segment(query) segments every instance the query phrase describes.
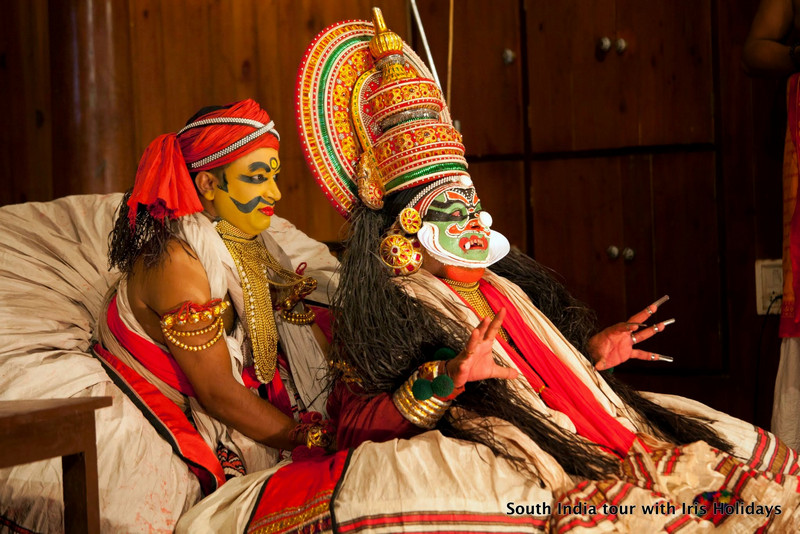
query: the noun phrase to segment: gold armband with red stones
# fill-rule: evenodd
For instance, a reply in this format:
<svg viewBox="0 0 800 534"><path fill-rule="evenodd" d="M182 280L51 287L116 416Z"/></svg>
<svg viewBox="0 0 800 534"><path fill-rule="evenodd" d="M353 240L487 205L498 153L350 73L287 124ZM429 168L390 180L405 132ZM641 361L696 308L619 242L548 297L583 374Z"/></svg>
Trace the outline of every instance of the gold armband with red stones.
<svg viewBox="0 0 800 534"><path fill-rule="evenodd" d="M224 325L222 316L229 306L227 302L220 299L214 299L203 305L199 305L188 301L183 303L178 309L163 315L160 324L162 332L166 340L173 345L184 350L195 352L204 350L215 344L221 338L224 331ZM198 345L193 345L183 342L179 338L203 335L216 330L214 337L205 343ZM176 330L174 327L195 324L210 320L214 320L210 325L194 330Z"/></svg>

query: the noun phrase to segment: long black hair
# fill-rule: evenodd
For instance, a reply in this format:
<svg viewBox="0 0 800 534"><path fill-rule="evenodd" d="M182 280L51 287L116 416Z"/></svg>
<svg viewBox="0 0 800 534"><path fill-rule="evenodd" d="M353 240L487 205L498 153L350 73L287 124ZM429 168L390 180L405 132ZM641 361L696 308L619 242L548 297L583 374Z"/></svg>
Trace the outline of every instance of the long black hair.
<svg viewBox="0 0 800 534"><path fill-rule="evenodd" d="M547 316L568 340L588 361L592 362L588 349L588 339L597 332L595 315L591 310L572 296L553 276L552 272L528 256L513 249L510 254L492 266L491 270L517 284L527 295L535 306ZM638 413L651 427L656 436L667 441L680 445L701 441L728 453L732 452L732 446L711 428L709 420L680 415L647 399L609 373L603 373L603 378L621 399Z"/></svg>
<svg viewBox="0 0 800 534"><path fill-rule="evenodd" d="M360 205L353 212L345 250L342 255L339 285L332 299L333 329L332 359L344 363L348 374L358 378L361 389L368 395L395 391L420 364L433 359L436 349L447 347L458 353L465 347L469 332L463 325L410 296L392 280L377 252L383 231L393 222L398 209L410 192L377 212ZM453 406L464 410L450 410L449 416L440 420L436 427L446 435L486 445L497 455L510 459L520 467L530 470L529 464L509 450L496 438L487 421L490 417L505 421L520 429L544 450L556 458L567 472L594 479L618 472L618 462L592 443L552 423L546 415L533 409L504 380L490 379L466 384L466 390L455 399Z"/></svg>
<svg viewBox="0 0 800 534"><path fill-rule="evenodd" d="M381 210L375 211L361 205L354 209L341 263L339 286L332 299L333 327L332 359L343 363L350 378L357 377L361 391L368 395L395 391L420 364L433 359L437 348L448 347L458 353L464 348L470 332L460 323L409 295L394 281L377 253L382 234L394 221L397 214L419 189L415 188L393 196ZM495 438L487 418L503 420L518 428L558 461L566 472L586 478L596 479L617 473L620 463L597 445L552 423L546 415L535 410L513 390L505 380L490 379L466 384L466 389L452 404L464 410L452 410L436 426L445 435L486 445L496 454L530 470L528 465ZM574 299L541 265L518 251L492 267L493 271L519 284L536 305L587 358L587 342L595 330L593 313ZM651 424L658 436L677 444L703 440L724 450L731 449L705 422L682 417L647 400L617 381L609 380L612 388Z"/></svg>

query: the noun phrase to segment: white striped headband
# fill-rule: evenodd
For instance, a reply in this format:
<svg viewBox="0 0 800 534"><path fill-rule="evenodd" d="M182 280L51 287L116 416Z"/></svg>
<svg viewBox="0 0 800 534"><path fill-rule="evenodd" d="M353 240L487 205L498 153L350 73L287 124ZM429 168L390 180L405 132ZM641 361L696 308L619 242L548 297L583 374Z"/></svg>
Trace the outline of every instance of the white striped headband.
<svg viewBox="0 0 800 534"><path fill-rule="evenodd" d="M270 121L266 125L258 121L249 119L230 117L219 117L199 120L187 125L178 132L177 136L192 128L213 124L238 124L251 126L257 129L245 137L226 147L208 156L188 165L192 170L201 167L234 151L256 139L267 132L272 133L280 142L280 135L274 128L274 121Z"/></svg>
<svg viewBox="0 0 800 534"><path fill-rule="evenodd" d="M422 218L424 217L430 205L438 194L455 187L460 187L467 188L473 185L471 178L467 175L459 175L455 176L449 176L435 181L431 183L417 194L406 206L406 208L415 208Z"/></svg>

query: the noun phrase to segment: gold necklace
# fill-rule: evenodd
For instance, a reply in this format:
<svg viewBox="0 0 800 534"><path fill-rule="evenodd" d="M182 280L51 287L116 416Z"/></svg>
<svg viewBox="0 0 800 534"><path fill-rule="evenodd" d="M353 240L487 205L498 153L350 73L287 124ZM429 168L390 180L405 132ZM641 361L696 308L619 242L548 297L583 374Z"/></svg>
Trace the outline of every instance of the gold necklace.
<svg viewBox="0 0 800 534"><path fill-rule="evenodd" d="M270 286L286 289L288 293L286 297L278 299L277 309L281 309L281 317L288 322L294 324L308 324L314 321L315 317L313 310L298 312L291 311L303 298L316 289L317 283L315 279L301 276L290 270L284 268L268 251L258 236L248 235L224 220L216 222L216 228L233 258L239 273L244 299L245 325L250 337L257 378L263 383L268 383L273 379L277 358L278 335L274 317ZM270 280L269 275L270 270L284 281Z"/></svg>
<svg viewBox="0 0 800 534"><path fill-rule="evenodd" d="M220 220L215 226L233 259L239 274L244 300L244 322L250 341L257 379L263 383L269 383L274 376L277 359L277 350L278 334L272 311L273 309L267 274L267 265L274 262L263 243L255 236L249 236L224 220Z"/></svg>
<svg viewBox="0 0 800 534"><path fill-rule="evenodd" d="M479 317L487 317L494 318L495 314L485 297L480 290L478 281L469 283L452 280L445 278L441 278L473 308ZM499 334L507 341L511 341L504 328L500 328Z"/></svg>

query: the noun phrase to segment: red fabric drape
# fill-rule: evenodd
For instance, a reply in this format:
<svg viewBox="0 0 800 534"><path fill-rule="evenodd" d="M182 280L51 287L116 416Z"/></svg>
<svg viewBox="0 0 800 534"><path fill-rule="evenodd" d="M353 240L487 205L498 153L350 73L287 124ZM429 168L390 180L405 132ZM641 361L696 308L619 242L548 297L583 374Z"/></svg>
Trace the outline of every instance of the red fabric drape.
<svg viewBox="0 0 800 534"><path fill-rule="evenodd" d="M517 309L501 292L483 280L480 280L480 289L495 312L504 307L507 311L503 326L522 354L517 353L508 343L501 339L501 343L534 388L538 390L545 385L540 394L542 398L548 406L567 415L574 424L579 435L607 448L622 458L626 455L635 440L635 434L623 426L604 410L588 388L574 374L538 337L526 323Z"/></svg>
<svg viewBox="0 0 800 534"><path fill-rule="evenodd" d="M794 304L791 317L782 319L782 322L789 321L788 325L781 325L782 335L786 335L786 332L797 333L800 329L800 306L796 306L795 299L800 293L800 245L800 203L795 201L794 209L789 228L789 251L792 280L792 295L784 295L784 309L788 303ZM800 74L795 74L790 79L787 85L787 103L788 125L795 155L800 145L800 107ZM794 191L796 197L797 191Z"/></svg>

